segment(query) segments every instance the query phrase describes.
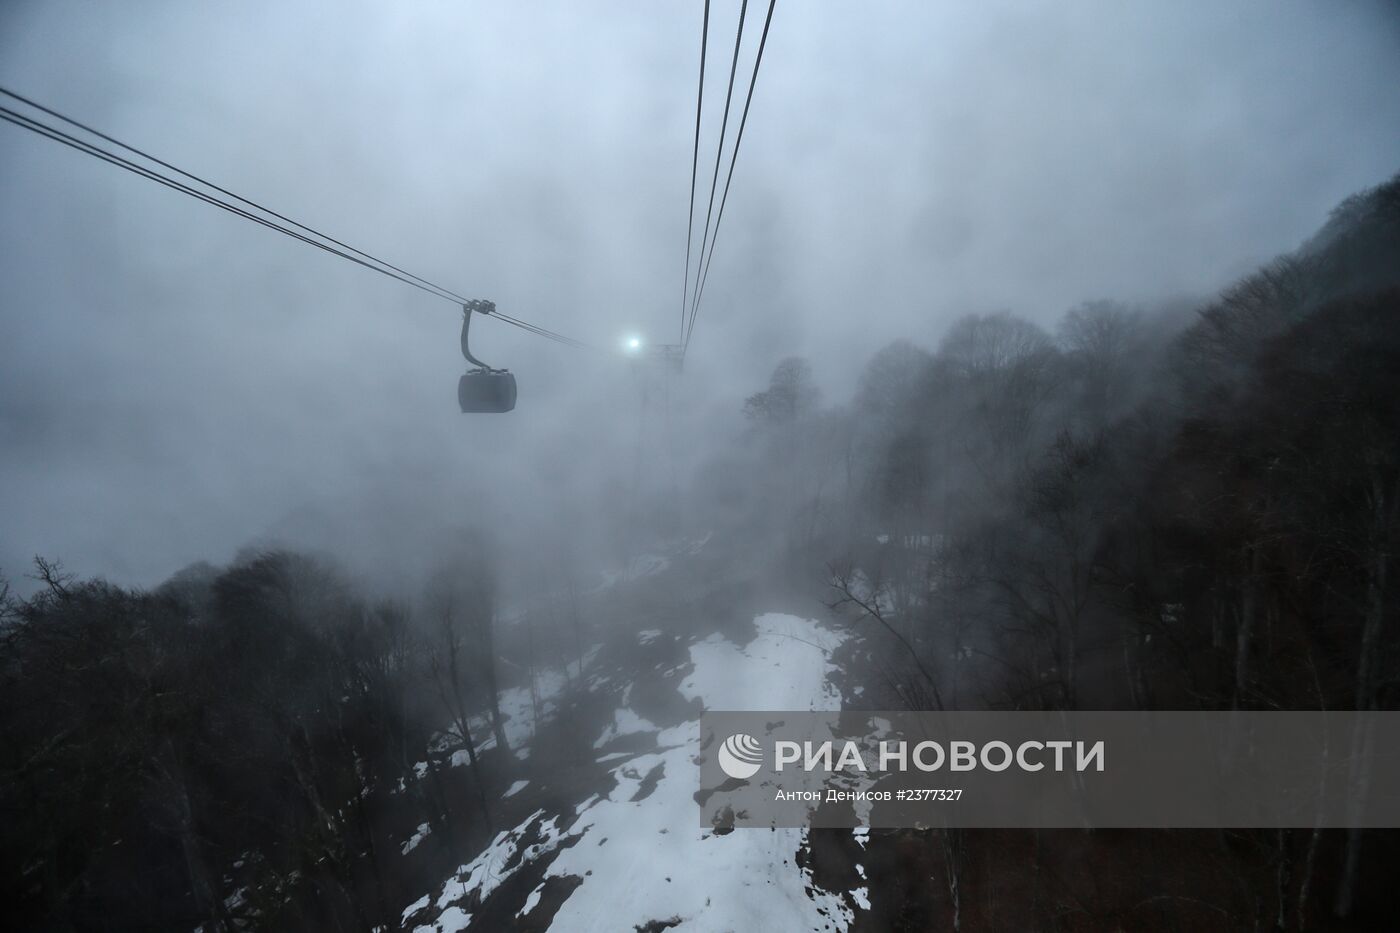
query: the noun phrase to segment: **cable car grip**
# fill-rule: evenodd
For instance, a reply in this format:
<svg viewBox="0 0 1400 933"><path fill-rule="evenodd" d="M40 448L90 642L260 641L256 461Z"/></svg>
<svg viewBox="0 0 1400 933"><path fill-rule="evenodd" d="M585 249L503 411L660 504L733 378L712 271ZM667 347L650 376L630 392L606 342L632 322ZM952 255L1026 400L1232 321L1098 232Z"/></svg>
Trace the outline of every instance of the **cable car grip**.
<svg viewBox="0 0 1400 933"><path fill-rule="evenodd" d="M469 346L469 328L473 312L484 314L494 313L496 307L493 301L482 299L475 299L464 302L463 307L464 315L461 334L461 350L465 359L486 372L493 372L497 371L474 356L471 352Z"/></svg>

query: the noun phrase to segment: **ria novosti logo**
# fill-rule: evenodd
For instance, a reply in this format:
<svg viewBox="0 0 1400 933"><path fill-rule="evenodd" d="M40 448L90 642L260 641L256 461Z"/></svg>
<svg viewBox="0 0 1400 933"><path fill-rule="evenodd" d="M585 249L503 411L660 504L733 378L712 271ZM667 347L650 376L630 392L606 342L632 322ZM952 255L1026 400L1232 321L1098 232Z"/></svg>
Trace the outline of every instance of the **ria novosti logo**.
<svg viewBox="0 0 1400 933"><path fill-rule="evenodd" d="M718 764L725 774L731 778L745 780L755 775L761 767L763 759L762 748L758 740L747 733L736 733L731 735L721 744L717 756Z"/></svg>
<svg viewBox="0 0 1400 933"><path fill-rule="evenodd" d="M779 740L774 743L774 770L781 773L790 764L805 772L940 771L964 772L978 770L998 772L1014 769L1025 772L1105 771L1105 740L1026 740L1015 745L998 739L980 743L958 739L945 743L925 739L910 746L903 740L878 742L878 760L868 760L859 741L803 741ZM736 731L720 745L716 759L722 771L731 779L746 780L754 776L764 765L764 746L751 734Z"/></svg>

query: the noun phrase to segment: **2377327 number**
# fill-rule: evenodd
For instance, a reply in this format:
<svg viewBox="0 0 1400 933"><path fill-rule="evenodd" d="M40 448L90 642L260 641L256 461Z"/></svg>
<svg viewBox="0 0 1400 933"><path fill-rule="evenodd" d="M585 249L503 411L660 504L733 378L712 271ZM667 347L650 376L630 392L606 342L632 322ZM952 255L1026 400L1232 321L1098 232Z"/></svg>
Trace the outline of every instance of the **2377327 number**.
<svg viewBox="0 0 1400 933"><path fill-rule="evenodd" d="M961 788L955 789L938 788L903 789L896 793L896 799L911 801L956 801L960 799L963 792Z"/></svg>

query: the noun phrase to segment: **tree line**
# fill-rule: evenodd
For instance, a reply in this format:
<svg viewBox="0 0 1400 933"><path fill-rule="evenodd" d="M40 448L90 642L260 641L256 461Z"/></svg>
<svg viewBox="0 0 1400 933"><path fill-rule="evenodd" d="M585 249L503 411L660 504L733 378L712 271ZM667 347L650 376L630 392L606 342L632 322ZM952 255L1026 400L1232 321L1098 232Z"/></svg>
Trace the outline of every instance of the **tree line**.
<svg viewBox="0 0 1400 933"><path fill-rule="evenodd" d="M1400 521L1400 181L1400 177L1345 201L1311 240L1229 287L1205 306L1135 307L1112 301L1090 301L1066 312L1053 332L1008 312L964 316L930 350L901 339L871 358L849 403L824 408L805 360L786 359L744 407L752 426L742 455L712 466L708 494L781 539L800 566L825 559L836 609L872 634L891 702L919 709L1395 709L1400 701L1400 643L1393 562ZM1264 841L1281 873L1277 928L1301 927L1326 839L1294 832ZM1334 914L1353 913L1367 835L1353 830L1328 870ZM755 474L765 493L735 493L738 466Z"/></svg>
<svg viewBox="0 0 1400 933"><path fill-rule="evenodd" d="M99 580L77 581L49 560L35 561L40 590L21 601L6 588L0 605L0 804L5 826L0 855L0 897L13 929L243 929L255 927L362 930L396 924L408 882L399 866L401 827L426 824L446 865L494 833L489 800L500 794L491 760L509 749L498 700L495 573L484 538L469 533L427 581L416 605L367 599L328 561L285 550L248 553L224 569L195 564L152 592L132 591Z"/></svg>

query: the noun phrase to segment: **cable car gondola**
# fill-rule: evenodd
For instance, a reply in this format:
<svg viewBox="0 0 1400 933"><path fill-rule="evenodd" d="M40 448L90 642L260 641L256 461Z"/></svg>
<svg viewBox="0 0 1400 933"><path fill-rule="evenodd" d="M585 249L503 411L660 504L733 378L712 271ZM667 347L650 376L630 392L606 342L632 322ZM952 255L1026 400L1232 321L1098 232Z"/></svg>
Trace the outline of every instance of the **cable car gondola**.
<svg viewBox="0 0 1400 933"><path fill-rule="evenodd" d="M469 327L473 311L488 315L495 311L494 302L487 300L475 300L464 303L463 310L464 314L461 335L461 351L466 360L477 367L462 375L459 380L458 391L459 405L463 413L504 413L514 410L517 397L517 389L515 375L504 369L494 369L473 356L469 348Z"/></svg>

